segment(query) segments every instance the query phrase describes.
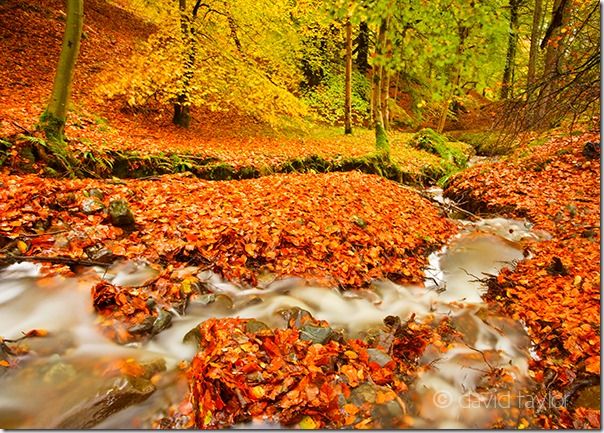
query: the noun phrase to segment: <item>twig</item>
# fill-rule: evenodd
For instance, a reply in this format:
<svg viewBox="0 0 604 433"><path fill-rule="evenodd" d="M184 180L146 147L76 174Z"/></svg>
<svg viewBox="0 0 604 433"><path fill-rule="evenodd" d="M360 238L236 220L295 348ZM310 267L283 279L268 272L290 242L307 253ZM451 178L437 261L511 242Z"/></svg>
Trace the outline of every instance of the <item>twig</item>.
<svg viewBox="0 0 604 433"><path fill-rule="evenodd" d="M471 212L464 209L450 201L445 203L446 202L440 202L435 198L431 195L427 194L420 190L414 190L417 192L423 197L436 203L441 207L443 208L450 207L458 211L478 219L480 218L479 216Z"/></svg>
<svg viewBox="0 0 604 433"><path fill-rule="evenodd" d="M492 371L494 370L493 366L489 363L484 352L466 343L466 346L472 350L477 352L481 354L485 363L489 366L490 370Z"/></svg>
<svg viewBox="0 0 604 433"><path fill-rule="evenodd" d="M395 398L402 410L404 415L408 414L407 413L407 408L405 404L398 394L395 393Z"/></svg>
<svg viewBox="0 0 604 433"><path fill-rule="evenodd" d="M12 124L20 129L25 132L31 135L32 133L32 132L19 124L15 121L11 121Z"/></svg>

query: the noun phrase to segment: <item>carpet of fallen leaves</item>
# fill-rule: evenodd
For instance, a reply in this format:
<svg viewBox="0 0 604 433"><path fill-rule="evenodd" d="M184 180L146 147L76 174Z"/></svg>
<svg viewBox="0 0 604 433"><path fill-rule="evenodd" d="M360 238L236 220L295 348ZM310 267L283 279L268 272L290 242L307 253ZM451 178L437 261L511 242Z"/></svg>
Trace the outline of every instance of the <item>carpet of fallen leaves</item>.
<svg viewBox="0 0 604 433"><path fill-rule="evenodd" d="M516 319L523 321L526 325L537 355L531 365L531 373L537 381L556 390L563 396L570 397L582 386L599 384L600 371L600 162L599 133L586 133L580 136L554 138L544 145L528 149L521 148L508 160L488 165L478 165L455 178L444 193L476 211L501 213L514 217L525 217L553 236L551 240L529 245L532 256L518 264L514 270L504 269L490 287L489 300L499 303ZM599 426L599 411L583 407L566 409L542 418L543 427L589 428ZM588 142L598 144L590 148Z"/></svg>
<svg viewBox="0 0 604 433"><path fill-rule="evenodd" d="M400 282L421 283L427 254L440 247L455 230L455 225L440 215L439 209L410 189L377 176L352 172L318 175L275 175L252 180L215 182L180 176L164 176L154 180L51 180L32 175L22 176L0 175L0 256L60 256L75 260L112 261L119 259L146 259L149 263L207 265L233 282L256 285L259 273L269 273L276 277L299 276L321 284L350 288L364 286L374 279L387 278ZM134 214L135 224L127 227L114 227L106 209L118 198L126 200Z"/></svg>
<svg viewBox="0 0 604 433"><path fill-rule="evenodd" d="M326 322L317 320L302 310L295 310L286 315L287 325L284 329L270 329L258 321L247 319L211 319L204 322L195 330L199 348L189 367L190 393L181 404L172 407L168 416L156 424L163 428L195 428L211 429L227 427L256 418L302 428L381 428L386 421L388 427L409 427L412 419L406 415L407 407L398 395L407 391L407 382L417 368L419 358L427 345L435 340L443 343L439 334L451 336L453 332L446 321L440 323L437 333L427 325L417 323L412 318L404 323L392 316L386 318L377 338L365 340L357 339L346 339L340 334L331 330Z"/></svg>

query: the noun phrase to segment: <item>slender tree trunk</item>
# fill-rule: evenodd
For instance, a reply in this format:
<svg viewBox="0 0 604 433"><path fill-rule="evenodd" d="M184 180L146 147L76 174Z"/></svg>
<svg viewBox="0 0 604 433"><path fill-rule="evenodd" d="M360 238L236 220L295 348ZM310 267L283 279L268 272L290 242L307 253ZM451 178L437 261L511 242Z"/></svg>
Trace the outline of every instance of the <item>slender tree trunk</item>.
<svg viewBox="0 0 604 433"><path fill-rule="evenodd" d="M516 53L518 34L518 11L520 4L520 0L509 0L510 14L508 45L504 70L500 97L505 100L510 96L511 84Z"/></svg>
<svg viewBox="0 0 604 433"><path fill-rule="evenodd" d="M446 119L448 114L450 102L450 99L448 99L444 101L440 116L439 117L439 121L437 127L437 131L440 135L442 133L446 124Z"/></svg>
<svg viewBox="0 0 604 433"><path fill-rule="evenodd" d="M537 63L539 41L541 30L540 24L541 20L543 0L535 0L533 15L531 34L527 79L527 100L529 99L533 89L535 79L536 61Z"/></svg>
<svg viewBox="0 0 604 433"><path fill-rule="evenodd" d="M544 37L541 43L541 48L546 50L544 63L543 82L539 95L538 107L539 119L545 119L550 105L554 103L554 95L557 89L557 81L559 75L558 64L561 54L564 50L564 46L563 39L557 40L560 35L560 31L565 24L568 18L568 0L555 0L552 12L552 19ZM551 44L552 39L557 41Z"/></svg>
<svg viewBox="0 0 604 433"><path fill-rule="evenodd" d="M67 17L63 42L53 86L51 98L45 111L40 118L40 127L44 132L48 141L53 143L57 147L56 151L67 152L67 147L64 143L64 129L73 75L79 51L83 22L83 0L66 0L66 7Z"/></svg>
<svg viewBox="0 0 604 433"><path fill-rule="evenodd" d="M382 78L381 99L381 103L383 111L384 128L388 131L390 128L390 120L389 99L390 77L390 73L384 69Z"/></svg>
<svg viewBox="0 0 604 433"><path fill-rule="evenodd" d="M452 84L449 96L444 102L436 131L440 134L444 131L449 110L449 106L458 89L461 80L462 68L462 64L456 64L452 69L450 79ZM457 57L460 58L465 49L465 42L468 36L469 36L470 28L466 26L462 23L458 23L459 44L456 50Z"/></svg>
<svg viewBox="0 0 604 433"><path fill-rule="evenodd" d="M389 156L389 142L384 123L384 112L383 101L381 96L382 90L382 81L385 77L384 65L374 66L373 89L373 97L375 106L374 111L374 125L376 137L376 150L384 155ZM378 36L376 46L376 51L378 56L382 54L385 47L386 38L387 22L386 20L382 20L378 32Z"/></svg>
<svg viewBox="0 0 604 433"><path fill-rule="evenodd" d="M345 134L352 134L352 118L351 120L352 112L352 25L350 21L350 17L348 17L345 25L346 29L346 56L345 79L345 105L344 109L345 119Z"/></svg>
<svg viewBox="0 0 604 433"><path fill-rule="evenodd" d="M370 99L370 110L369 117L371 126L373 126L374 122L375 110L375 102L374 93L375 87L374 83L376 71L376 67L373 67L370 72L370 81L372 88L371 86Z"/></svg>
<svg viewBox="0 0 604 433"><path fill-rule="evenodd" d="M188 47L189 53L185 62L181 89L174 104L174 110L173 123L183 128L189 128L191 118L190 111L190 105L189 87L193 76L196 53L194 29L190 22L186 9L187 7L186 0L179 0L179 5L181 28L182 35L185 46Z"/></svg>
<svg viewBox="0 0 604 433"><path fill-rule="evenodd" d="M398 104L399 85L400 79L400 72L397 71L396 75L395 73L395 87L394 91L393 100L395 104Z"/></svg>
<svg viewBox="0 0 604 433"><path fill-rule="evenodd" d="M368 56L369 52L369 28L367 22L361 22L360 24L358 37L357 38L357 55L356 60L357 68L361 74L366 74L369 70Z"/></svg>

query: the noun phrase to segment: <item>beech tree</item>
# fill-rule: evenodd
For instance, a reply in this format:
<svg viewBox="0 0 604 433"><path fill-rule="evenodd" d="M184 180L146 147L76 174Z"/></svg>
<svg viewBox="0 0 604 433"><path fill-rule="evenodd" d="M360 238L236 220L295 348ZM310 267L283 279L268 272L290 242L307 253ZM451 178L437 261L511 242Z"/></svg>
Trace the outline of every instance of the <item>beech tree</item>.
<svg viewBox="0 0 604 433"><path fill-rule="evenodd" d="M56 73L51 97L46 109L40 119L40 126L49 142L53 147L53 152L62 154L66 152L66 147L64 143L64 131L71 87L73 74L79 51L83 22L83 0L66 0L66 22L63 42Z"/></svg>
<svg viewBox="0 0 604 433"><path fill-rule="evenodd" d="M352 134L352 56L352 25L349 17L347 17L345 26L346 28L346 36L345 81L345 134Z"/></svg>
<svg viewBox="0 0 604 433"><path fill-rule="evenodd" d="M501 90L501 99L506 99L513 94L513 82L512 84L516 54L516 50L518 41L519 13L519 8L522 3L522 0L509 0L510 18L510 24L508 42L508 47L506 55L506 59L503 76Z"/></svg>

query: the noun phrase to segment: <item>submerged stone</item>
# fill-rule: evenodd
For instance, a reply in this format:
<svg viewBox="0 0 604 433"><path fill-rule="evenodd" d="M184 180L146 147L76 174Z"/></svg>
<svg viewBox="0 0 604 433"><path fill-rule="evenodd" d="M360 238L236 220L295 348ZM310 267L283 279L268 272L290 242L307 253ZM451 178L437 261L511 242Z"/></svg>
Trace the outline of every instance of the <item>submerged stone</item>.
<svg viewBox="0 0 604 433"><path fill-rule="evenodd" d="M111 415L125 408L141 402L147 399L156 389L150 380L143 378L128 378L120 377L114 381L112 385L99 391L95 396L83 401L67 413L58 424L55 428L62 429L86 429L94 426Z"/></svg>

